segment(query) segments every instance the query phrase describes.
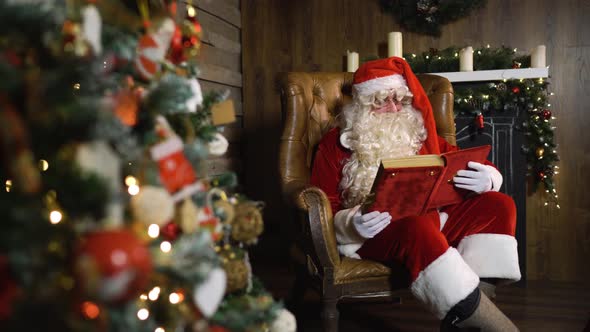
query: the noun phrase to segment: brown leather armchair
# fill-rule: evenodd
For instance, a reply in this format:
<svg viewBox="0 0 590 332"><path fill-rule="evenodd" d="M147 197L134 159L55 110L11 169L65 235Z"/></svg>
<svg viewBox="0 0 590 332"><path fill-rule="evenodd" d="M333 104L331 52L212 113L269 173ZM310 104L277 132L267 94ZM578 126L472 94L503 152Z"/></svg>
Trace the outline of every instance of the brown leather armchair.
<svg viewBox="0 0 590 332"><path fill-rule="evenodd" d="M296 214L299 220L297 240L291 251L291 255L304 271L298 274L292 295L303 296L305 288L311 285L318 289L322 298L322 314L325 331L338 331L338 317L337 302L342 298L359 298L391 296L392 283L398 277L390 268L373 261L353 259L339 255L336 244L336 239L333 224L333 212L325 193L309 184L312 161L315 148L325 133L336 125L335 116L339 114L344 104L350 102L352 73L311 73L295 72L282 75L280 81L282 109L284 128L281 139L279 163L283 194L290 206L300 211ZM418 77L428 96L432 105L439 135L445 138L450 144L455 144L455 129L453 111L453 89L449 81L444 77L424 74Z"/></svg>

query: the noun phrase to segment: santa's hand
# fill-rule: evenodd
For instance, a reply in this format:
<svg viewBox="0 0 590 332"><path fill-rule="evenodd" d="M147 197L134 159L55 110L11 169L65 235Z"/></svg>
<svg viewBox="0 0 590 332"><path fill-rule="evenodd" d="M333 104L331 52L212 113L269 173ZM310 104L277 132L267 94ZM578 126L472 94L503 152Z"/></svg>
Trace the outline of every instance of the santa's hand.
<svg viewBox="0 0 590 332"><path fill-rule="evenodd" d="M468 167L474 170L460 170L453 179L453 181L456 187L473 191L477 193L481 193L493 190L498 191L502 181L502 177L498 171L494 167L471 161L468 163Z"/></svg>
<svg viewBox="0 0 590 332"><path fill-rule="evenodd" d="M360 236L366 239L372 238L380 232L386 227L390 224L392 218L388 212L382 212L374 211L363 215L359 212L353 216L353 225Z"/></svg>

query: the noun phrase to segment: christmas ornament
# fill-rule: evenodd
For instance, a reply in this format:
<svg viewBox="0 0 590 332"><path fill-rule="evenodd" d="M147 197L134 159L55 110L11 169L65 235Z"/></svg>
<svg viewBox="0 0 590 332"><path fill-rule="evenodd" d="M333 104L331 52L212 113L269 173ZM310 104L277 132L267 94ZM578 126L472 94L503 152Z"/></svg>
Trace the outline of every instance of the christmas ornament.
<svg viewBox="0 0 590 332"><path fill-rule="evenodd" d="M214 203L214 207L215 215L219 217L223 223L230 224L233 220L235 216L235 209L233 205L226 200L219 200Z"/></svg>
<svg viewBox="0 0 590 332"><path fill-rule="evenodd" d="M123 208L122 203L116 199L122 193L122 186L120 182L121 176L121 162L119 157L107 143L103 141L94 141L78 145L76 156L76 160L79 166L84 170L98 175L107 182L111 199L107 204L105 213L106 217L103 223L109 226L120 226L123 221Z"/></svg>
<svg viewBox="0 0 590 332"><path fill-rule="evenodd" d="M512 92L515 94L518 94L520 92L520 88L516 86L512 88Z"/></svg>
<svg viewBox="0 0 590 332"><path fill-rule="evenodd" d="M114 98L114 112L117 117L124 124L131 127L136 125L139 108L139 103L138 92L131 89L121 89Z"/></svg>
<svg viewBox="0 0 590 332"><path fill-rule="evenodd" d="M63 50L66 53L72 54L76 56L83 56L87 55L90 49L88 44L83 34L79 23L69 20L65 20L62 26L62 41L61 50L56 50L58 54Z"/></svg>
<svg viewBox="0 0 590 332"><path fill-rule="evenodd" d="M152 264L149 251L145 245L127 230L113 230L109 231L100 231L88 234L80 241L77 252L76 265L76 272L79 284L83 289L84 294L91 297L96 297L108 303L116 303L129 300L134 297L146 287L152 268Z"/></svg>
<svg viewBox="0 0 590 332"><path fill-rule="evenodd" d="M231 236L234 240L248 244L252 244L256 242L258 237L263 231L263 221L260 209L256 203L252 202L244 202L238 204L235 209L235 216L232 222Z"/></svg>
<svg viewBox="0 0 590 332"><path fill-rule="evenodd" d="M166 224L174 217L174 203L171 196L164 188L146 185L141 187L139 193L131 198L130 204L132 213L135 219L147 225L155 224L161 226Z"/></svg>
<svg viewBox="0 0 590 332"><path fill-rule="evenodd" d="M270 327L270 332L294 332L297 330L297 326L295 317L289 310L285 309L281 309L272 323Z"/></svg>
<svg viewBox="0 0 590 332"><path fill-rule="evenodd" d="M249 266L244 258L240 259L234 259L226 259L223 263L223 267L226 273L227 277L227 284L226 293L232 293L241 290L245 289L248 285L249 281L251 277L251 272Z"/></svg>
<svg viewBox="0 0 590 332"><path fill-rule="evenodd" d="M196 287L193 292L193 299L195 304L204 316L208 318L212 316L216 311L225 293L227 277L224 269L216 267L210 271L205 280Z"/></svg>
<svg viewBox="0 0 590 332"><path fill-rule="evenodd" d="M225 137L220 133L215 133L214 137L213 138L209 143L208 141L208 147L209 153L215 156L220 156L226 153L229 145L229 143Z"/></svg>
<svg viewBox="0 0 590 332"><path fill-rule="evenodd" d="M187 233L191 233L197 230L199 226L197 219L198 213L198 209L194 203L191 198L185 198L181 205L180 204L178 219L183 232Z"/></svg>
<svg viewBox="0 0 590 332"><path fill-rule="evenodd" d="M537 148L535 152L537 157L540 159L542 159L544 155L545 149L542 147L538 147L540 148Z"/></svg>
<svg viewBox="0 0 590 332"><path fill-rule="evenodd" d="M481 112L478 112L475 118L476 125L478 129L483 129L484 127L484 118Z"/></svg>
<svg viewBox="0 0 590 332"><path fill-rule="evenodd" d="M82 34L83 38L87 41L93 51L94 55L100 55L102 52L102 45L101 36L102 22L100 14L96 7L93 5L88 5L82 9L81 13L82 17Z"/></svg>
<svg viewBox="0 0 590 332"><path fill-rule="evenodd" d="M167 240L172 241L176 240L178 236L182 233L182 231L178 225L174 222L170 222L166 224L160 229L160 231L161 235Z"/></svg>
<svg viewBox="0 0 590 332"><path fill-rule="evenodd" d="M197 215L197 219L198 227L210 233L212 240L216 241L220 239L222 235L223 227L219 220L214 216L209 206L206 206L199 210Z"/></svg>
<svg viewBox="0 0 590 332"><path fill-rule="evenodd" d="M174 21L167 17L162 23L159 29L153 33L144 35L138 42L137 53L135 61L135 67L142 78L150 80L160 71L162 62L165 58L175 30L175 26Z"/></svg>
<svg viewBox="0 0 590 332"><path fill-rule="evenodd" d="M513 60L512 68L515 69L521 68L521 64L522 66L521 62L519 62L515 60Z"/></svg>
<svg viewBox="0 0 590 332"><path fill-rule="evenodd" d="M550 110L546 109L544 111L543 109L542 115L545 120L547 120L551 119L552 114Z"/></svg>

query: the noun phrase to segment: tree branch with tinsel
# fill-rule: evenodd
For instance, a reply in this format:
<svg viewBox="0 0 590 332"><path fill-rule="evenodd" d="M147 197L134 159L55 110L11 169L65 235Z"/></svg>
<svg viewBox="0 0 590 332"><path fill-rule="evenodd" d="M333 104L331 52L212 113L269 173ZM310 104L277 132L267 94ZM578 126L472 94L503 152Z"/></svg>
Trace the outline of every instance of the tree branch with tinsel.
<svg viewBox="0 0 590 332"><path fill-rule="evenodd" d="M525 134L525 143L521 148L521 152L526 155L527 165L527 174L533 181L531 191L535 192L542 186L550 201L557 203L558 196L554 181L554 176L559 173L557 163L559 159L554 137L555 126L551 123L555 118L550 109L549 96L554 94L548 92L549 83L543 78L536 79L513 79L500 82L478 82L454 84L454 91L455 99L454 104L455 116L473 116L479 127L483 127L483 118L492 114L513 113L524 112L524 121L515 127ZM419 54L406 54L405 58L416 73L454 72L459 70L459 47L450 47L442 50L433 49ZM486 70L519 68L530 65L530 56L517 54L515 49L505 47L493 48L488 46L474 49L474 70Z"/></svg>

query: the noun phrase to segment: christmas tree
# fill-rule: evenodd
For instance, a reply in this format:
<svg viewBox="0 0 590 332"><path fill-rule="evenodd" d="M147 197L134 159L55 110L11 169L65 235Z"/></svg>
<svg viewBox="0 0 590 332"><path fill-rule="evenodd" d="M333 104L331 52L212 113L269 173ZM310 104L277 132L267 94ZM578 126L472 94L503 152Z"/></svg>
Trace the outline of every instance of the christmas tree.
<svg viewBox="0 0 590 332"><path fill-rule="evenodd" d="M234 173L207 175L206 159L224 154L229 144L221 132L233 118L232 103L223 91L203 95L197 78L198 66L194 61L200 45L201 29L194 6L174 1L12 1L0 2L0 73L3 78L0 84L0 144L1 178L5 184L0 203L3 214L0 244L0 330L11 331L295 331L295 319L253 278L246 248L255 244L263 229L261 205L234 192L238 181Z"/></svg>

